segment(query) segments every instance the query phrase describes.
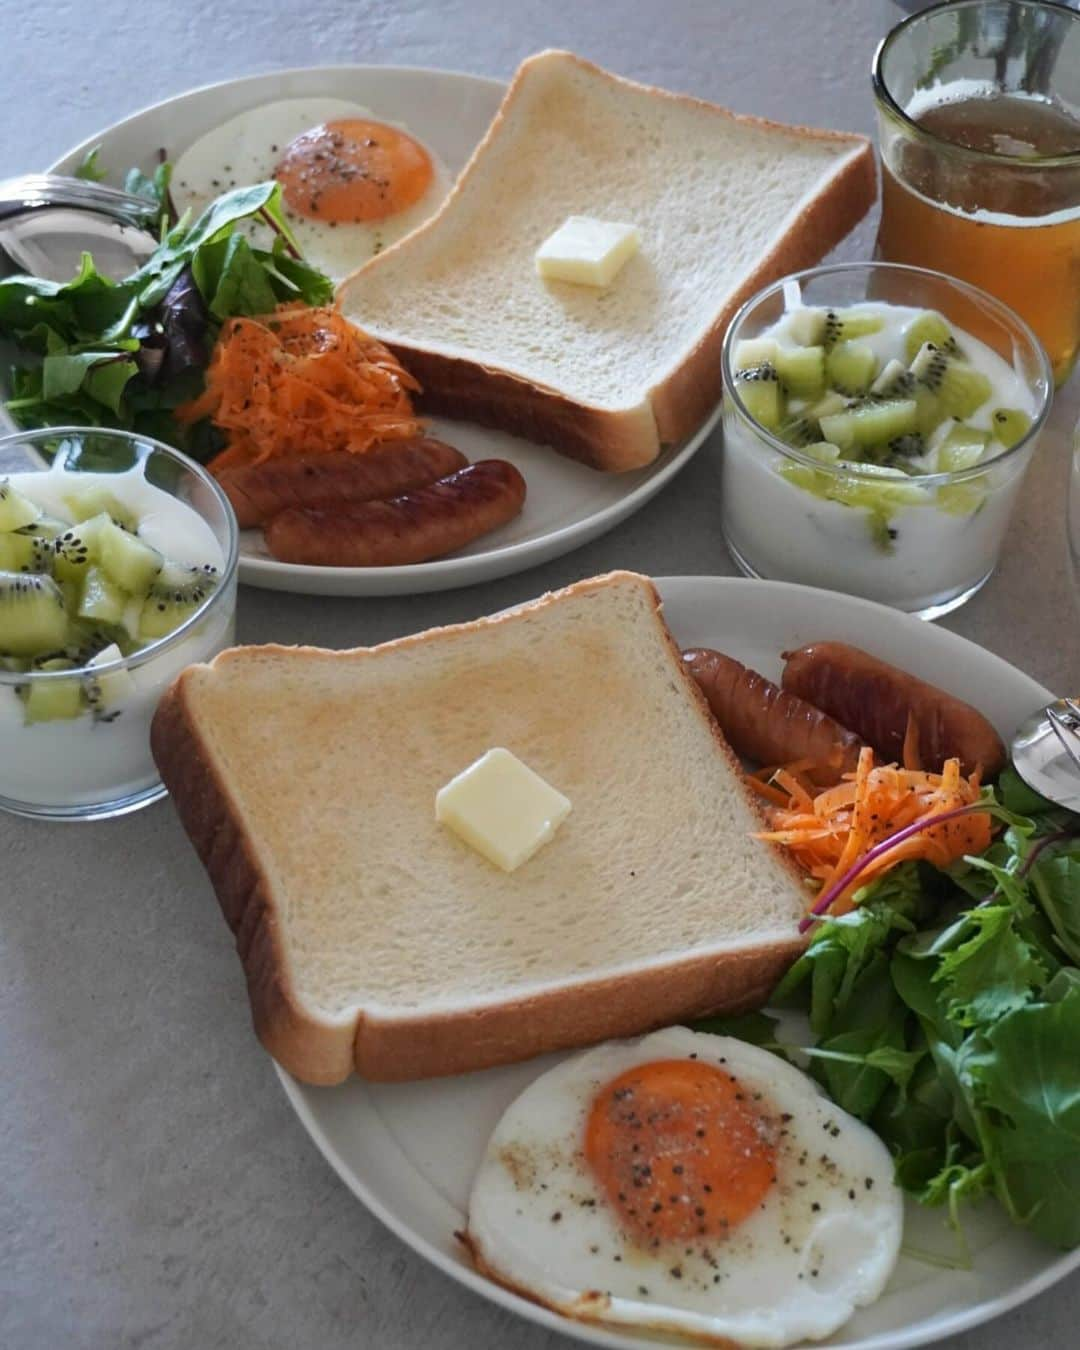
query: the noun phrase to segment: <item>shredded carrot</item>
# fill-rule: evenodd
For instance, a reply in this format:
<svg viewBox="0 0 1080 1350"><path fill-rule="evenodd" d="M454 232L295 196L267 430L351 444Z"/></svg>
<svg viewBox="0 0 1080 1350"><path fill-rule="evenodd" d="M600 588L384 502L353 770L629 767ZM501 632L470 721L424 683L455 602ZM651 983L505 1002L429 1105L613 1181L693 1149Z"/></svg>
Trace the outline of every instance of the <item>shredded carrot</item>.
<svg viewBox="0 0 1080 1350"><path fill-rule="evenodd" d="M904 828L979 802L980 773L962 777L958 759L947 760L939 775L913 767L875 765L872 750L863 747L854 773L848 773L837 786L819 791L808 784L804 764L770 771L766 782L755 776L750 786L770 804L765 808L771 828L759 836L789 850L797 863L821 884L822 892L840 881L860 859ZM833 915L850 910L854 892L905 860L922 858L941 868L967 854L981 854L991 843L992 821L988 813L975 811L935 826L930 824L868 862L829 908Z"/></svg>
<svg viewBox="0 0 1080 1350"><path fill-rule="evenodd" d="M341 451L364 453L378 442L417 436L423 429L414 414L409 394L420 387L384 346L352 325L336 307L313 307L298 304L280 306L273 314L256 318L239 317L226 321L215 345L202 395L175 409L178 420L188 423L208 417L228 435L228 447L211 462L213 472L236 464L259 463L276 455Z"/></svg>

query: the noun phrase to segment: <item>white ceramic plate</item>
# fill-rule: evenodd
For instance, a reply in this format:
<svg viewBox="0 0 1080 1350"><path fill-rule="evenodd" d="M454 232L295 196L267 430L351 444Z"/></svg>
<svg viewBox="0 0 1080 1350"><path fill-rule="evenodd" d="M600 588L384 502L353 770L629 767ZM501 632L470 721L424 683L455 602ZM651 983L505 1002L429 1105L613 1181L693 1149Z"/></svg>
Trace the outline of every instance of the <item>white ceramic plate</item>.
<svg viewBox="0 0 1080 1350"><path fill-rule="evenodd" d="M263 588L328 595L394 595L443 590L489 580L535 566L591 541L643 506L691 458L714 426L719 410L690 441L667 451L648 469L614 476L590 470L543 447L468 423L431 419L434 431L473 460L500 456L518 465L527 481L528 497L523 513L513 522L448 558L418 565L377 569L316 567L278 563L267 554L258 530L241 535L240 581ZM101 162L118 181L132 164L152 171L160 146L173 157L206 131L242 111L275 99L322 96L353 99L388 120L403 123L433 150L455 175L463 166L492 119L506 86L497 81L457 73L396 67L346 66L272 72L205 87L150 107L87 139L50 166L54 172L72 172L90 147L101 143Z"/></svg>
<svg viewBox="0 0 1080 1350"><path fill-rule="evenodd" d="M570 1322L487 1281L472 1270L452 1234L465 1224L468 1190L490 1133L510 1100L560 1057L551 1056L516 1066L443 1080L391 1085L353 1081L332 1090L307 1087L278 1070L287 1095L313 1140L350 1189L405 1242L458 1281L530 1320L592 1344L633 1350L670 1341ZM1048 702L1050 692L1007 663L952 633L868 601L784 583L725 578L672 578L659 581L668 621L680 645L714 645L772 678L780 673L780 650L823 638L851 641L963 697L978 689L980 707L1006 736L1034 708ZM974 1258L971 1271L948 1270L904 1255L882 1299L858 1314L826 1344L848 1350L896 1350L937 1340L994 1317L1043 1290L1080 1266L1080 1250L1063 1256L1010 1225L996 1205L967 1216L965 1230ZM910 1204L906 1218L905 1245L919 1250L956 1255L955 1243L940 1214Z"/></svg>

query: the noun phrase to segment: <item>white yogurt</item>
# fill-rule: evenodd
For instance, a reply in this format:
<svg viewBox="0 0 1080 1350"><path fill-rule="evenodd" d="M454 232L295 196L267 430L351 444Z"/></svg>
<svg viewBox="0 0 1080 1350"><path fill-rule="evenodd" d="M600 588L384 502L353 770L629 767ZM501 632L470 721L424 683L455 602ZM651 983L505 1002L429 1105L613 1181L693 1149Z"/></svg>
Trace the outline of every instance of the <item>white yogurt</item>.
<svg viewBox="0 0 1080 1350"><path fill-rule="evenodd" d="M5 675L0 685L0 795L13 804L56 809L98 805L137 795L154 787L159 779L149 749L149 725L161 696L178 673L188 665L207 660L233 641L235 606L235 578L219 583L229 589L204 620L173 645L128 667L133 687L128 695L107 711L119 714L109 721L95 719L89 709L75 719L27 723L22 700L16 691L19 675ZM75 518L64 498L74 490L103 488L139 519L139 536L172 560L191 565L210 564L222 572L225 560L217 539L207 522L188 504L145 481L140 465L122 474L71 473L55 465L49 472L8 474L13 486L48 515L67 520Z"/></svg>
<svg viewBox="0 0 1080 1350"><path fill-rule="evenodd" d="M1022 479L1033 449L1033 441L972 481L973 507L956 515L941 509L936 490L926 489L919 504L893 506L888 516L889 548L883 547L880 532L873 529L873 511L821 498L783 477L780 470L793 462L755 435L727 399L724 421L722 524L727 541L745 568L765 578L788 580L859 595L909 611L922 611L942 605L980 585L994 568ZM992 410L1001 407L1019 410L1034 418L1037 408L1034 393L1010 364L982 342L954 326L954 333L968 363L989 377L994 393L966 422L989 430ZM874 350L881 370L892 358L907 364L903 331L921 309L876 303L845 308L845 313L863 310L886 316L883 329L856 339ZM792 348L790 312L758 336ZM933 452L911 464L926 473L934 472ZM917 485L918 479L897 479L904 488ZM990 453L1001 453L992 443Z"/></svg>

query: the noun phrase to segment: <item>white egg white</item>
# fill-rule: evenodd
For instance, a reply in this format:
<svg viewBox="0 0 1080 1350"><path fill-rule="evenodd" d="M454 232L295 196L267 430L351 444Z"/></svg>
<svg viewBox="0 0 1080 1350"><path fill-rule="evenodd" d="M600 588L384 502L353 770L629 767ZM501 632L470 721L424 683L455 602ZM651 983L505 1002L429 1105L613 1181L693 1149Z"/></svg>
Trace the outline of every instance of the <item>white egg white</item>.
<svg viewBox="0 0 1080 1350"><path fill-rule="evenodd" d="M467 1237L479 1267L496 1279L571 1317L673 1332L705 1339L727 1337L746 1346L778 1347L827 1336L883 1291L898 1258L902 1229L902 1202L887 1149L868 1128L836 1107L806 1075L767 1052L735 1039L672 1028L632 1041L608 1043L567 1059L538 1079L512 1103L495 1129L476 1177L470 1199ZM585 1123L596 1091L630 1068L656 1060L684 1058L720 1065L761 1100L761 1110L784 1122L777 1145L777 1179L759 1209L722 1239L694 1247L643 1249L628 1237L582 1155Z"/></svg>
<svg viewBox="0 0 1080 1350"><path fill-rule="evenodd" d="M278 101L242 112L202 135L175 158L171 188L174 202L181 212L190 207L196 213L226 189L269 180L287 145L299 135L329 121L357 118L375 120L408 132L408 128L389 121L361 105L333 97ZM433 164L433 179L426 194L411 207L381 221L359 224L319 222L286 209L286 217L306 260L337 282L431 216L449 191L451 177L429 146L425 146Z"/></svg>

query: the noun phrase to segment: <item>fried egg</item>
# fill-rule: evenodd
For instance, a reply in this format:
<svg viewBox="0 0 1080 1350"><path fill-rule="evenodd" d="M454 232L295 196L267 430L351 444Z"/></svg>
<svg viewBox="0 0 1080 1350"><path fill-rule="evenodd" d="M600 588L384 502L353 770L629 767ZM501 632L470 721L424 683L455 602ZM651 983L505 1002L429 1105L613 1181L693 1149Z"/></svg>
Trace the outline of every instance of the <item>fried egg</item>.
<svg viewBox="0 0 1080 1350"><path fill-rule="evenodd" d="M567 1059L532 1083L508 1108L492 1136L472 1188L465 1240L479 1269L505 1285L573 1318L629 1325L710 1340L728 1338L747 1346L779 1347L827 1336L883 1291L899 1255L903 1208L888 1150L868 1128L832 1104L808 1076L768 1052L731 1038L672 1028L633 1041L609 1043Z"/></svg>
<svg viewBox="0 0 1080 1350"><path fill-rule="evenodd" d="M447 193L451 178L433 152L402 127L382 120L366 108L341 99L313 98L275 102L239 114L200 137L176 158L171 187L177 209L198 211L227 189L276 178L282 185L285 215L306 259L337 282L432 215Z"/></svg>

